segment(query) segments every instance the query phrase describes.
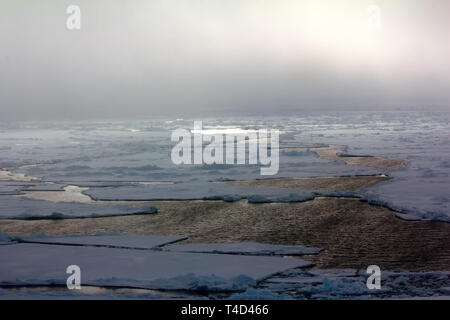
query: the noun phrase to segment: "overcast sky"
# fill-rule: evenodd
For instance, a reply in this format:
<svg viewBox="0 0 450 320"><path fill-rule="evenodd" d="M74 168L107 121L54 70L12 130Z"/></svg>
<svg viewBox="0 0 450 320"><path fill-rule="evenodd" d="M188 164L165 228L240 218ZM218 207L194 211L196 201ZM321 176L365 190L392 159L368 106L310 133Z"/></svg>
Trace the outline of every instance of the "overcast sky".
<svg viewBox="0 0 450 320"><path fill-rule="evenodd" d="M287 114L319 109L338 110L356 109L381 110L439 107L450 111L450 0L382 0L378 1L350 0L270 0L63 0L1 0L0 5L0 105L1 120L130 118L164 116L174 117L252 114ZM81 30L66 29L66 9L71 3L81 7ZM380 28L374 27L374 13L366 9L374 3L381 9Z"/></svg>

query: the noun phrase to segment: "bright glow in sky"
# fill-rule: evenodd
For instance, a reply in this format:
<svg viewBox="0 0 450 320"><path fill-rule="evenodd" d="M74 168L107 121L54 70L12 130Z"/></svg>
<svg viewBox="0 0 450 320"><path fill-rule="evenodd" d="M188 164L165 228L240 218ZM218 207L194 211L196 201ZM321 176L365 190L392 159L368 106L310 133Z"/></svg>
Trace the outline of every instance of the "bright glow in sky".
<svg viewBox="0 0 450 320"><path fill-rule="evenodd" d="M32 2L24 0L5 0L0 2L0 108L5 119L150 117L163 114L174 118L198 115L249 114L275 114L320 109L340 110L347 109L384 109L438 106L449 109L450 97L450 43L448 39L450 2L443 0L386 0L372 1L342 0L338 1L312 0L114 0L77 0L82 16L81 31L66 30L66 9L70 1L37 0ZM380 9L380 28L373 28L374 15L366 10L373 5Z"/></svg>

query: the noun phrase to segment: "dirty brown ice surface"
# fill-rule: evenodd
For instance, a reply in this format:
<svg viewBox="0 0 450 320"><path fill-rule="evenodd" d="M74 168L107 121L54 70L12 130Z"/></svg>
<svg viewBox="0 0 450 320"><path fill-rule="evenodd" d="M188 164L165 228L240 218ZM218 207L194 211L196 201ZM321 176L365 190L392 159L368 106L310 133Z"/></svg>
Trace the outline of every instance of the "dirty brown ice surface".
<svg viewBox="0 0 450 320"><path fill-rule="evenodd" d="M339 161L342 161L349 165L359 165L372 167L376 167L388 169L396 169L405 165L404 161L397 159L392 159L381 157L365 156L357 155L357 156L344 153L345 147L338 145L331 145L327 147L315 148L311 148L311 150L317 153L321 157L327 158Z"/></svg>
<svg viewBox="0 0 450 320"><path fill-rule="evenodd" d="M331 198L316 198L315 200L297 203L281 203L249 204L245 200L232 203L217 201L168 201L134 202L135 206L152 204L158 208L158 214L80 219L74 220L35 220L31 221L7 220L0 220L0 231L15 235L43 233L52 234L63 234L109 232L162 235L183 235L188 237L186 243L254 241L264 243L320 247L326 249L318 255L305 258L315 262L319 268L352 268L361 269L373 264L379 265L382 269L400 269L414 271L450 270L450 224L430 221L404 221L395 217L395 213L388 209L362 202L357 199Z"/></svg>
<svg viewBox="0 0 450 320"><path fill-rule="evenodd" d="M234 185L242 186L263 187L297 188L307 190L318 190L323 191L327 190L332 191L336 190L343 191L359 191L364 188L369 188L378 183L391 179L387 176L383 175L375 175L373 176L353 176L331 177L300 178L282 178L264 179L241 181L233 181L225 182Z"/></svg>

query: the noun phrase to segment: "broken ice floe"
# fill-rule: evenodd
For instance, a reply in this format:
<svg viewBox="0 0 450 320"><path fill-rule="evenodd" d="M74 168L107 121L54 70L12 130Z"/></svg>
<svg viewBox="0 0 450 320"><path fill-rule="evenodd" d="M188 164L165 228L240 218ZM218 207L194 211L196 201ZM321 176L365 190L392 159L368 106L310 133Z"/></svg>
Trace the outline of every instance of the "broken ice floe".
<svg viewBox="0 0 450 320"><path fill-rule="evenodd" d="M391 271L386 270L382 272L381 279L381 289L377 290L371 290L367 288L366 283L368 276L365 270L341 269L321 269L314 268L307 270L293 269L283 272L260 283L259 289L278 294L288 295L290 299L382 299L403 298L407 299L419 297L432 297L436 298L448 296L449 294L448 286L450 285L450 273L445 271L425 272Z"/></svg>
<svg viewBox="0 0 450 320"><path fill-rule="evenodd" d="M184 252L207 253L229 254L246 255L257 255L280 256L296 256L318 254L322 249L318 248L299 246L301 245L279 245L250 242L237 242L235 243L219 243L201 244L197 243L187 244L175 244L166 246L162 249L173 252Z"/></svg>
<svg viewBox="0 0 450 320"><path fill-rule="evenodd" d="M67 245L92 246L137 249L153 249L187 239L186 237L180 236L168 236L146 235L124 234L98 234L92 235L78 234L63 236L53 236L42 234L38 235L14 237L20 242L39 243L44 244ZM0 234L0 241L2 239Z"/></svg>
<svg viewBox="0 0 450 320"><path fill-rule="evenodd" d="M66 268L70 265L76 264L82 269L82 283L86 285L100 286L133 287L153 289L228 291L243 290L259 281L282 271L311 264L299 259L272 257L215 254L179 253L174 252L81 246L50 245L23 243L0 246L0 257L8 257L0 262L0 285L4 286L19 285L65 285L67 279Z"/></svg>
<svg viewBox="0 0 450 320"><path fill-rule="evenodd" d="M53 183L42 183L38 184L32 185L22 187L22 190L25 191L55 191L55 192L59 191L63 191L66 186L65 184Z"/></svg>
<svg viewBox="0 0 450 320"><path fill-rule="evenodd" d="M228 184L200 181L201 182L184 183L180 183L173 185L141 185L125 186L109 188L92 188L83 192L96 200L109 201L117 201L174 200L213 200L236 201L246 199L252 203L275 202L294 202L312 200L314 197L314 193L307 190L301 190L293 188L256 188L245 186L233 186Z"/></svg>
<svg viewBox="0 0 450 320"><path fill-rule="evenodd" d="M241 194L258 202L265 202L280 199L278 191L268 194L240 189L228 189L212 186L212 182L228 179L252 180L260 177L258 167L246 165L176 166L170 160L171 144L170 140L171 130L182 128L191 129L192 121L167 121L153 120L149 121L51 124L37 123L27 125L18 123L2 124L0 167L9 169L0 171L0 180L26 180L43 181L93 187L85 193L101 199L201 199L205 197L228 200L238 199ZM365 196L369 202L385 205L400 212L398 216L405 219L426 219L447 221L450 215L449 198L445 193L450 182L448 153L450 145L448 131L449 113L392 112L362 113L356 112L330 115L321 114L287 118L233 119L211 119L204 123L205 128L249 128L256 130L263 128L279 128L284 132L280 136L280 169L277 177L298 177L387 174L394 179L375 186ZM354 154L404 160L408 167L395 170L386 170L348 165L328 159L319 158L311 149L325 147L333 145L346 146L347 155ZM172 181L172 188L132 188L124 187L134 181ZM101 190L103 186L118 187ZM36 185L35 190L46 187Z"/></svg>
<svg viewBox="0 0 450 320"><path fill-rule="evenodd" d="M53 202L42 200L38 200L22 198L12 196L0 195L0 219L58 219L113 216L136 214L152 214L157 212L156 208L152 206L138 207L132 207L124 205L89 204L73 202Z"/></svg>
<svg viewBox="0 0 450 320"><path fill-rule="evenodd" d="M405 220L433 220L450 222L450 194L448 190L449 183L446 179L446 174L442 172L438 174L436 178L419 176L416 169L407 168L396 172L394 179L380 183L380 184L362 192L362 197L370 203L385 206L398 212L396 215Z"/></svg>
<svg viewBox="0 0 450 320"><path fill-rule="evenodd" d="M0 233L0 245L10 244L15 242L14 238L9 236L7 233L1 232Z"/></svg>

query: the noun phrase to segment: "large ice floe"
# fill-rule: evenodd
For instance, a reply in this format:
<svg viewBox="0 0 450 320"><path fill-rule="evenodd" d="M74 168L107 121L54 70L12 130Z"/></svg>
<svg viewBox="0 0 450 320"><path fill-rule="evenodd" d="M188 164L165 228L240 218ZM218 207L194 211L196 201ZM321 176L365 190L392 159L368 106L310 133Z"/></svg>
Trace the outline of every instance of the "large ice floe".
<svg viewBox="0 0 450 320"><path fill-rule="evenodd" d="M427 272L387 271L382 271L381 276L381 289L369 289L366 284L368 276L365 270L343 269L321 269L313 268L308 270L300 269L295 269L289 270L267 280L260 284L259 288L267 292L276 293L282 298L299 299L413 299L418 298L449 299L450 289L450 272L445 271ZM245 299L247 292L235 295L235 297Z"/></svg>
<svg viewBox="0 0 450 320"><path fill-rule="evenodd" d="M136 214L153 214L157 212L156 208L152 206L137 207L133 207L126 205L114 205L88 204L76 202L51 202L51 201L20 198L12 196L0 195L0 219L60 219L113 216Z"/></svg>
<svg viewBox="0 0 450 320"><path fill-rule="evenodd" d="M50 286L65 285L67 278L66 270L69 265L78 265L82 271L82 281L83 285L100 286L126 287L171 290L241 291L274 274L293 268L311 266L312 263L299 259L262 256L249 256L225 254L184 253L158 250L155 248L178 239L173 237L125 236L99 236L101 240L97 241L91 236L78 236L58 238L52 237L26 237L27 241L35 241L39 243L23 243L18 239L19 243L0 246L0 286L24 286L37 285ZM137 250L150 247L150 250ZM125 248L130 245L134 248Z"/></svg>
<svg viewBox="0 0 450 320"><path fill-rule="evenodd" d="M27 236L14 237L13 239L20 242L62 245L89 246L136 249L153 249L187 239L185 236L166 236L144 235L129 234L109 233L99 233L92 235L78 234L63 236L54 236L42 234ZM0 240L2 239L0 233Z"/></svg>
<svg viewBox="0 0 450 320"><path fill-rule="evenodd" d="M356 299L423 298L444 299L450 296L450 272L427 272L383 271L381 275L381 290L368 290L366 270L346 269L317 269L311 262L293 257L277 257L273 255L318 254L319 249L296 246L284 246L258 243L170 244L185 238L174 236L111 234L52 236L41 235L27 236L0 235L0 253L0 299L165 299L172 298L287 299ZM66 288L67 266L76 264L81 268L81 290L70 290Z"/></svg>

